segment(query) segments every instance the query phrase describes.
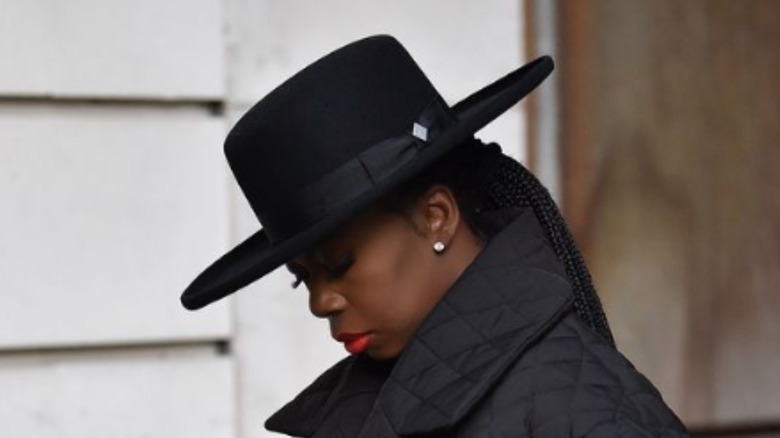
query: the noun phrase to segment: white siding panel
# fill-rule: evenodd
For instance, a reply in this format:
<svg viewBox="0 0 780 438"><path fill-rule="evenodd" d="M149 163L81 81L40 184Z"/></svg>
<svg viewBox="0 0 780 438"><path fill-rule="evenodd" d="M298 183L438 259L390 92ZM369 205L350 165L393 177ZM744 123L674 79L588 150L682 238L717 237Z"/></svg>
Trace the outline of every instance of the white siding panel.
<svg viewBox="0 0 780 438"><path fill-rule="evenodd" d="M199 438L235 438L234 379L230 359L214 356L194 357L167 357L159 355L120 355L116 357L100 354L50 359L46 356L31 360L0 358L0 420L4 436L46 438L167 438L176 437Z"/></svg>
<svg viewBox="0 0 780 438"><path fill-rule="evenodd" d="M47 28L50 22L45 13L45 0L0 0L0 93L9 93L13 94L35 92L40 93L50 91L46 85L49 74L47 56L49 43L45 39L43 30Z"/></svg>
<svg viewBox="0 0 780 438"><path fill-rule="evenodd" d="M54 0L0 0L0 94L72 96L79 97L190 98L219 99L224 91L224 47L222 3L218 0L70 0L66 2Z"/></svg>
<svg viewBox="0 0 780 438"><path fill-rule="evenodd" d="M210 262L227 249L228 229L226 181L227 177L221 145L224 128L222 120L198 109L171 109L71 106L53 108L15 105L0 108L0 326L0 348L173 341L226 338L230 333L229 308L222 302L202 312L186 312L177 301L181 290Z"/></svg>

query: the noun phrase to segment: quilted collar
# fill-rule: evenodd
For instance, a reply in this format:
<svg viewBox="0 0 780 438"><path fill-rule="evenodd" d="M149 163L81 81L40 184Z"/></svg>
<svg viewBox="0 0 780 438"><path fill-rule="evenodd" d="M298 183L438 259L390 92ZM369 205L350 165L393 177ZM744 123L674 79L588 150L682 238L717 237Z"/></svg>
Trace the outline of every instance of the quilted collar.
<svg viewBox="0 0 780 438"><path fill-rule="evenodd" d="M522 211L518 217L490 242L427 317L388 375L372 365L370 360L348 358L338 364L265 423L268 429L298 436L310 436L330 423L341 432L327 436L369 436L366 430L352 434L343 433L345 425L359 418L367 424L388 424L397 435L405 435L446 430L470 412L528 346L546 332L569 307L572 299L571 289L564 270L547 241L533 213L530 209ZM373 392L370 401L377 392L376 402L358 417L352 409L338 409L339 403L355 395Z"/></svg>

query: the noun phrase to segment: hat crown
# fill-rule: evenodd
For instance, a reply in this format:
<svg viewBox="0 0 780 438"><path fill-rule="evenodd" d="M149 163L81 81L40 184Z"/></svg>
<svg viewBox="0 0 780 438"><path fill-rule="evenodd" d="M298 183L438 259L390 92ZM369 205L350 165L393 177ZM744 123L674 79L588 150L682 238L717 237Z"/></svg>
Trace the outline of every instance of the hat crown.
<svg viewBox="0 0 780 438"><path fill-rule="evenodd" d="M263 220L264 212L280 200L294 195L296 191L320 179L374 144L412 130L421 113L439 94L405 49L394 38L387 36L374 36L355 42L325 56L286 81L252 107L231 130L225 142L225 152L231 168L248 201L270 235L275 233Z"/></svg>

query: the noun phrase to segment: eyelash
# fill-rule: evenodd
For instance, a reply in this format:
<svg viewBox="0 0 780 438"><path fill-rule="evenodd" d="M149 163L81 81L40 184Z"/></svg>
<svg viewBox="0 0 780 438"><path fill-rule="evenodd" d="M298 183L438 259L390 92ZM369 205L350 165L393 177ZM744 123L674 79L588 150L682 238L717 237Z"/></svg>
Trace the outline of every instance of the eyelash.
<svg viewBox="0 0 780 438"><path fill-rule="evenodd" d="M294 275L295 278L292 284L292 288L299 288L300 284L308 280L310 276L309 272L305 268L294 265L291 265L289 268L290 272Z"/></svg>
<svg viewBox="0 0 780 438"><path fill-rule="evenodd" d="M296 276L295 280L292 283L292 288L297 289L300 285L302 283L306 280L302 278L297 276Z"/></svg>
<svg viewBox="0 0 780 438"><path fill-rule="evenodd" d="M345 275L354 262L354 257L350 255L343 257L334 267L324 267L329 280L337 280ZM310 279L310 272L304 268L293 265L290 270L295 277L295 279L292 284L292 288L297 288L302 283Z"/></svg>

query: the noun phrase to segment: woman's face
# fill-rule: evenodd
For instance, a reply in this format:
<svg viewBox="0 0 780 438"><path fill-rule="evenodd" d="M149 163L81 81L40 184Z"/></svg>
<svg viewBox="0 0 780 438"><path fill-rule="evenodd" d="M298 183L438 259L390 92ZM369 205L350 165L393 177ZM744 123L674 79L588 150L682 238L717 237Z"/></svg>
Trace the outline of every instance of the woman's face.
<svg viewBox="0 0 780 438"><path fill-rule="evenodd" d="M409 217L375 208L353 220L315 250L288 263L288 268L305 283L310 293L309 308L315 316L329 319L332 337L345 344L348 351L354 354L365 353L378 360L391 359L397 357L426 316L478 252L478 245L469 258L459 255L462 244L456 249L458 224L457 205L454 212L442 211L424 203ZM436 240L443 240L452 245L439 255L431 249ZM452 225L452 212L456 223Z"/></svg>

